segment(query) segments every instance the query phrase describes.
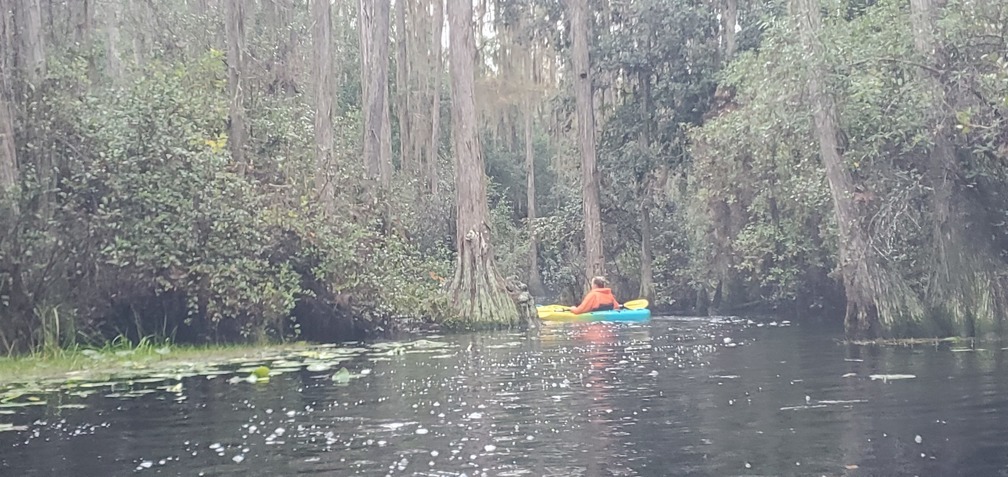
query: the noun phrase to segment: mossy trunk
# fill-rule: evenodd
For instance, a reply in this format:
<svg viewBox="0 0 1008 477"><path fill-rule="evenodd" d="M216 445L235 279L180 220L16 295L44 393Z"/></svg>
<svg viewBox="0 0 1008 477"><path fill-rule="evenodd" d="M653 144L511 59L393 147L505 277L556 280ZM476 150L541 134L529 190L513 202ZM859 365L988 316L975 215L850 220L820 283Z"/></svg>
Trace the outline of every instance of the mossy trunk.
<svg viewBox="0 0 1008 477"><path fill-rule="evenodd" d="M456 270L450 289L456 325L463 328L479 328L504 327L535 323L537 316L528 294L517 289L511 290L496 269L491 242L490 222L486 194L485 166L478 138L477 120L474 95L474 71L475 45L472 28L472 3L468 0L449 0L451 89L452 97L452 131L455 160L455 178L457 209L456 238L457 249ZM509 291L513 291L514 297L509 296Z"/></svg>
<svg viewBox="0 0 1008 477"><path fill-rule="evenodd" d="M453 307L456 313L457 325L463 328L487 328L519 326L526 322L528 318L509 295L506 281L498 274L491 252L489 227L479 231L471 229L462 237L456 263L455 275L450 287Z"/></svg>
<svg viewBox="0 0 1008 477"><path fill-rule="evenodd" d="M936 20L945 0L911 0L910 5L915 47L925 65L918 73L933 106L929 130L934 135L928 157L926 175L931 187L932 229L930 240L932 249L927 295L932 312L950 333L966 336L1002 335L1004 317L1008 307L1008 294L999 271L1005 269L1006 264L996 251L989 224L983 214L973 212L983 209L982 205L972 203L966 189L952 139L952 114L957 110L965 110L954 105L958 102L954 92L946 90L943 80L937 73L946 70L947 57L937 37Z"/></svg>
<svg viewBox="0 0 1008 477"><path fill-rule="evenodd" d="M842 275L847 300L845 327L847 334L853 336L870 336L886 332L906 323L923 319L925 314L918 297L901 275L890 269L875 254L864 226L864 215L853 198L855 187L854 179L843 160L843 150L839 138L840 130L835 101L823 79L830 77L826 71L823 50L818 37L821 27L821 5L819 0L793 0L793 11L797 18L801 40L805 48L808 67L807 89L820 153L830 188L839 235L840 261L839 267Z"/></svg>

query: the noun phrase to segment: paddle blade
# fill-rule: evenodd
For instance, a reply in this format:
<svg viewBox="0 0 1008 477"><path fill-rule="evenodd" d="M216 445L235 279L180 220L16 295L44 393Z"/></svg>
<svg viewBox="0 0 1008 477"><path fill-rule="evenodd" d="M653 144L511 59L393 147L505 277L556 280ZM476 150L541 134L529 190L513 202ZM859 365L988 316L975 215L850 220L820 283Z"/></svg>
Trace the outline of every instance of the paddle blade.
<svg viewBox="0 0 1008 477"><path fill-rule="evenodd" d="M643 309L648 308L649 304L648 300L644 299L639 299L635 300L632 300L622 304L622 308L633 310Z"/></svg>

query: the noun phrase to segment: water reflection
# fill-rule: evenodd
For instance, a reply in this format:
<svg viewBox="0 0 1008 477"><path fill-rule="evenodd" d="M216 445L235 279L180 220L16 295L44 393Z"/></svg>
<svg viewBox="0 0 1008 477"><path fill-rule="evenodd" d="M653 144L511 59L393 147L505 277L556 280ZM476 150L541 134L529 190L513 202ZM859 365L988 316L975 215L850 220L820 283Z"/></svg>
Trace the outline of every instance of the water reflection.
<svg viewBox="0 0 1008 477"><path fill-rule="evenodd" d="M176 391L162 382L121 384L89 394L49 393L43 405L0 409L0 475L382 475L452 476L875 475L1008 475L1008 394L1002 349L951 349L947 346L884 348L842 345L835 331L810 327L759 327L745 321L657 318L647 325L587 324L548 326L540 334L494 333L429 338L423 345L381 344L348 356L339 363L355 373L370 372L345 383L331 380L332 371L312 371L292 357L261 363L291 368L268 383L228 383L230 375L186 377ZM874 381L871 375L915 375L913 379Z"/></svg>

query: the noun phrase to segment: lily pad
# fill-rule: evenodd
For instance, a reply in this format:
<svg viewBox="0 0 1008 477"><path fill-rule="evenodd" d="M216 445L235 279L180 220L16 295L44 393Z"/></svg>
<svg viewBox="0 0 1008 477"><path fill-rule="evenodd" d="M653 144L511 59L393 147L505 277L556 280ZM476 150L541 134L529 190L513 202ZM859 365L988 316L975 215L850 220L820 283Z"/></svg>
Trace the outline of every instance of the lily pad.
<svg viewBox="0 0 1008 477"><path fill-rule="evenodd" d="M44 405L47 403L44 401L39 401L35 402L18 402L6 403L0 404L0 408L20 408L40 405Z"/></svg>
<svg viewBox="0 0 1008 477"><path fill-rule="evenodd" d="M344 367L339 370L334 374L332 376L332 381L338 383L347 383L351 378L351 373Z"/></svg>
<svg viewBox="0 0 1008 477"><path fill-rule="evenodd" d="M420 339L406 344L414 348L427 349L434 349L445 348L449 346L447 343L442 342L423 339ZM510 345L511 343L506 344Z"/></svg>
<svg viewBox="0 0 1008 477"><path fill-rule="evenodd" d="M77 404L71 403L69 404L63 404L58 406L59 409L84 409L88 407L87 405L83 404Z"/></svg>

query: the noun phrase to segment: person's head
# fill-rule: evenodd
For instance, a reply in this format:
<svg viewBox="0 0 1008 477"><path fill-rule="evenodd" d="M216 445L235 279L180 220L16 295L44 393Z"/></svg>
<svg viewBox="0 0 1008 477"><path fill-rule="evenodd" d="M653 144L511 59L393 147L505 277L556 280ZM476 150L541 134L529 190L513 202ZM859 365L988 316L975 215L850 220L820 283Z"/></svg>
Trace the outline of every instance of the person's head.
<svg viewBox="0 0 1008 477"><path fill-rule="evenodd" d="M607 280L601 276L596 276L591 279L592 288L606 288L608 284Z"/></svg>

